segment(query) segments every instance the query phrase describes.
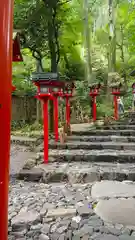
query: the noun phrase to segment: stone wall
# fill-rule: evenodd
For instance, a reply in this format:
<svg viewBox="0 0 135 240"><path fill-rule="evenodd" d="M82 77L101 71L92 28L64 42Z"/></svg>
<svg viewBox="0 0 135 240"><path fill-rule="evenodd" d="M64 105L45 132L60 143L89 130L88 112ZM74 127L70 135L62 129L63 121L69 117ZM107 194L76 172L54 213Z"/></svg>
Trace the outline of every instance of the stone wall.
<svg viewBox="0 0 135 240"><path fill-rule="evenodd" d="M36 120L36 116L37 100L32 96L22 96L24 97L18 96L14 96L13 94L12 99L12 120L15 121L23 121L21 120L32 122ZM82 110L81 107L76 104L76 101L71 101L71 123L74 123L85 122L84 115ZM64 122L65 116L65 102L61 100L59 100L59 122ZM41 113L42 115L42 110ZM42 120L42 117L41 118Z"/></svg>
<svg viewBox="0 0 135 240"><path fill-rule="evenodd" d="M12 96L12 120L15 121L20 121L22 120L27 121L31 121L36 119L36 99L33 97L25 96L21 97L16 96Z"/></svg>

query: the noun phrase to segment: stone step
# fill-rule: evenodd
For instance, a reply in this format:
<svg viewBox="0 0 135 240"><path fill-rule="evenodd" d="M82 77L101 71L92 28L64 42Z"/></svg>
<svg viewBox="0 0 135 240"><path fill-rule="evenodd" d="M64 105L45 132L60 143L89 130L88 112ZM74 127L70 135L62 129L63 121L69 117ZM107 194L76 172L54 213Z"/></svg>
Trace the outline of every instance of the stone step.
<svg viewBox="0 0 135 240"><path fill-rule="evenodd" d="M101 130L97 129L99 130L95 129L97 130L82 131L78 132L80 131L76 132L78 131L72 131L72 134L78 136L90 136L94 135L95 137L95 135L104 136L112 135L121 136L135 136L135 130L129 130L131 129L127 130L128 129L124 130L107 130L101 129L103 130L99 129Z"/></svg>
<svg viewBox="0 0 135 240"><path fill-rule="evenodd" d="M116 123L116 121L111 123L111 125L117 125L115 124L120 125L135 125L135 120L133 119L125 119L127 120L122 121L124 120L121 121L117 121Z"/></svg>
<svg viewBox="0 0 135 240"><path fill-rule="evenodd" d="M135 151L128 150L124 151L120 150L112 150L108 149L104 150L87 150L79 149L77 150L50 150L49 153L49 162L56 162L54 161L61 162L65 162L63 161L70 162L74 161L78 162L80 161L93 162L118 162L122 163L126 162L131 163L135 162ZM39 152L38 154L37 152L37 164L43 162L43 152Z"/></svg>
<svg viewBox="0 0 135 240"><path fill-rule="evenodd" d="M52 149L68 149L70 150L75 149L79 149L100 150L106 149L123 150L135 150L135 143L121 142L103 142L85 142L75 141L73 142L67 142L63 144L61 143L54 143L56 142L49 143L49 148ZM42 151L43 151L43 145L42 145L39 150Z"/></svg>
<svg viewBox="0 0 135 240"><path fill-rule="evenodd" d="M76 165L76 162L69 163L65 163L55 162L56 163L42 164L41 164L29 170L25 169L21 170L19 174L17 176L20 180L31 181L38 181L46 183L55 182L60 182L64 181L72 183L87 183L104 180L116 180L121 181L126 180L135 181L135 164L131 164L125 163L127 164L109 163L101 162L93 163L79 162Z"/></svg>
<svg viewBox="0 0 135 240"><path fill-rule="evenodd" d="M33 146L31 147L36 146L41 143L41 139L39 138L26 137L22 136L11 136L11 143L14 144L26 146Z"/></svg>
<svg viewBox="0 0 135 240"><path fill-rule="evenodd" d="M79 136L71 135L73 136L69 136L67 140L67 142L70 141L75 142L73 141L88 142L111 142L109 141L113 142L111 141L116 142L135 142L135 136L119 136L111 135L113 136L109 135L111 136L95 136L97 135L93 136Z"/></svg>
<svg viewBox="0 0 135 240"><path fill-rule="evenodd" d="M135 130L135 125L123 124L125 125L112 125L104 126L100 126L100 129L106 129L119 130L126 130L124 129L131 130Z"/></svg>

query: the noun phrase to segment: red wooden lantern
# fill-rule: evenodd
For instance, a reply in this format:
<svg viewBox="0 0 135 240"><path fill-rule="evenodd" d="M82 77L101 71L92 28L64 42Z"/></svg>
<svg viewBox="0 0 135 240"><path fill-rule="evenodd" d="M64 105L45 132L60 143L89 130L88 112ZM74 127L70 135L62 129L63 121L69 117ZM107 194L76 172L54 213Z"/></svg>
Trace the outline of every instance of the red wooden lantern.
<svg viewBox="0 0 135 240"><path fill-rule="evenodd" d="M96 102L96 98L99 94L99 91L101 87L101 84L99 83L97 84L93 84L90 86L90 90L89 94L91 98L92 96L92 113L93 121L96 121L97 117L97 109Z"/></svg>
<svg viewBox="0 0 135 240"><path fill-rule="evenodd" d="M48 100L50 100L50 99L54 101L54 123L55 137L55 141L58 141L59 136L58 133L58 97L60 96L60 92L59 89L63 87L64 83L57 80L58 78L58 77L57 73L46 73L48 74L42 73L34 73L32 76L32 80L37 87L37 94L36 98L37 98L42 101L43 101L44 105L43 104L44 122L44 162L47 163L48 163L48 121Z"/></svg>

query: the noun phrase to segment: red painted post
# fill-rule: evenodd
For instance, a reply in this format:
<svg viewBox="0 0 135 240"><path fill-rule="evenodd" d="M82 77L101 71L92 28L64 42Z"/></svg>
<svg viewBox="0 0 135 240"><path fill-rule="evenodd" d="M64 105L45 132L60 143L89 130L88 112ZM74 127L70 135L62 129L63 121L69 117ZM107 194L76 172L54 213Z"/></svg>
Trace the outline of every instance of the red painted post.
<svg viewBox="0 0 135 240"><path fill-rule="evenodd" d="M0 7L0 80L0 135L0 240L8 240L8 195L9 173L9 168L10 148L10 132L11 110L11 96L12 86L11 82L12 78L12 33L13 11L13 0L1 0Z"/></svg>
<svg viewBox="0 0 135 240"><path fill-rule="evenodd" d="M118 96L114 95L114 117L117 121L118 119L118 106L117 97Z"/></svg>
<svg viewBox="0 0 135 240"><path fill-rule="evenodd" d="M93 99L93 121L96 121L96 110L97 112L96 107L96 96L94 96Z"/></svg>
<svg viewBox="0 0 135 240"><path fill-rule="evenodd" d="M59 139L58 124L58 97L56 96L55 95L53 99L54 103L54 130L55 140L57 143Z"/></svg>
<svg viewBox="0 0 135 240"><path fill-rule="evenodd" d="M49 135L48 130L48 98L44 98L43 110L44 118L44 163L47 164L48 162L48 139Z"/></svg>
<svg viewBox="0 0 135 240"><path fill-rule="evenodd" d="M66 96L66 122L68 126L70 123L70 100L68 96Z"/></svg>

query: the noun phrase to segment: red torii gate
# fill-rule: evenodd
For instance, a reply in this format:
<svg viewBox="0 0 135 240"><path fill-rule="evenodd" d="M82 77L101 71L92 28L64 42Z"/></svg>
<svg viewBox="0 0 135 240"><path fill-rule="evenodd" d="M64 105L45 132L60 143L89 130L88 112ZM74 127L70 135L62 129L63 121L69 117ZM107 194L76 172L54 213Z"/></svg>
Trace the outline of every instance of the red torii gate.
<svg viewBox="0 0 135 240"><path fill-rule="evenodd" d="M12 53L12 48L17 50L18 48L16 44L18 41L18 36L12 41L13 35L12 37L13 27L13 0L1 0L0 9L0 240L8 240L8 196L9 174L9 168L10 146L10 132L11 110L11 103L12 81L12 60L14 59Z"/></svg>

